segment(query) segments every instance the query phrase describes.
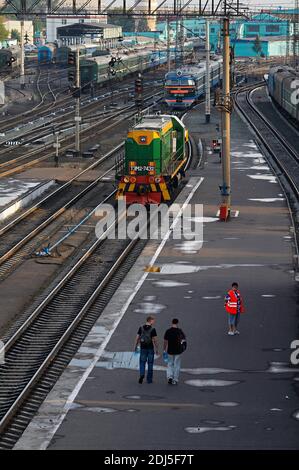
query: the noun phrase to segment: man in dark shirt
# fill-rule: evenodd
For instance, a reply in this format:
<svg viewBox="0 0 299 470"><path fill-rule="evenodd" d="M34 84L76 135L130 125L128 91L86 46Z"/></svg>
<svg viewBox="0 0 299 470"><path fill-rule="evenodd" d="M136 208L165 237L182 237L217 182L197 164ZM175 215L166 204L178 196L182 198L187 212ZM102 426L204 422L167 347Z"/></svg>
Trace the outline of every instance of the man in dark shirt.
<svg viewBox="0 0 299 470"><path fill-rule="evenodd" d="M164 337L164 350L168 355L167 375L168 383L175 385L178 383L179 376L181 363L181 355L184 349L182 344L186 339L185 335L182 330L178 327L179 319L173 319L171 328L166 331Z"/></svg>
<svg viewBox="0 0 299 470"><path fill-rule="evenodd" d="M137 348L140 344L140 374L139 383L142 385L145 374L145 369L146 363L148 364L147 379L147 383L152 383L153 375L154 353L158 354L158 350L157 335L156 330L153 326L155 322L155 318L149 315L147 318L146 324L139 328L135 342L134 350L136 351Z"/></svg>

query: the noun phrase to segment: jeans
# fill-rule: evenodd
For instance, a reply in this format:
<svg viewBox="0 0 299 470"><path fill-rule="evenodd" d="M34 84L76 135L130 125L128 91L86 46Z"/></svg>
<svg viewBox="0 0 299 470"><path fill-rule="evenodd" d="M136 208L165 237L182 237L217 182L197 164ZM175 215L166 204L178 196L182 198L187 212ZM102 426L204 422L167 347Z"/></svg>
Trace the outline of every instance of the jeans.
<svg viewBox="0 0 299 470"><path fill-rule="evenodd" d="M229 314L228 323L229 321L229 326L234 326L236 329L239 322L240 316L240 312L236 313L238 314Z"/></svg>
<svg viewBox="0 0 299 470"><path fill-rule="evenodd" d="M153 374L154 354L154 350L152 349L142 349L141 347L140 356L140 376L145 376L145 371L146 361L148 365L147 378L147 382L150 383L152 382Z"/></svg>
<svg viewBox="0 0 299 470"><path fill-rule="evenodd" d="M173 355L168 354L167 374L167 379L171 378L177 382L179 377L180 370L181 364L181 354Z"/></svg>

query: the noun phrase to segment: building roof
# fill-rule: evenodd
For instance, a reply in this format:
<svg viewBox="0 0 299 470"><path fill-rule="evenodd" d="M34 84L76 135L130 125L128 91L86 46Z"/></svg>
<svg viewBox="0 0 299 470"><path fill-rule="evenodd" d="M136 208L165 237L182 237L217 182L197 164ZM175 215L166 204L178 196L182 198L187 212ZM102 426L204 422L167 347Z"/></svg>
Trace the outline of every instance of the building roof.
<svg viewBox="0 0 299 470"><path fill-rule="evenodd" d="M256 21L261 22L261 21L268 22L279 22L284 21L278 17L273 15L269 13L261 13L252 17L251 21L249 21L249 23L256 22Z"/></svg>
<svg viewBox="0 0 299 470"><path fill-rule="evenodd" d="M95 32L95 33L100 31L103 29L107 29L122 28L118 25L114 25L105 23L101 23L91 22L89 23L76 23L68 25L64 25L57 28L57 29L60 33L64 31L66 32L69 31L76 31Z"/></svg>
<svg viewBox="0 0 299 470"><path fill-rule="evenodd" d="M258 39L262 42L271 42L280 41L284 42L287 40L289 40L289 36L288 38L285 36L262 36L264 37L259 36ZM254 42L256 41L256 37L248 37L244 38L238 38L233 42Z"/></svg>
<svg viewBox="0 0 299 470"><path fill-rule="evenodd" d="M144 118L142 122L138 123L134 128L135 129L150 129L157 130L161 129L167 124L171 122L171 118L156 116L152 117L148 116Z"/></svg>

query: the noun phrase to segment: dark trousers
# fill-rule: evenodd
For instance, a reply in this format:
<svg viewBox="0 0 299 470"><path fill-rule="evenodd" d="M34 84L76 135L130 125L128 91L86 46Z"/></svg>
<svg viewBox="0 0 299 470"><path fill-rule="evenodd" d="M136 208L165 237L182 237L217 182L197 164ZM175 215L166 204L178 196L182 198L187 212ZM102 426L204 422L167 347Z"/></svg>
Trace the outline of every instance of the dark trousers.
<svg viewBox="0 0 299 470"><path fill-rule="evenodd" d="M147 381L148 383L152 382L153 374L154 354L154 350L152 349L141 349L140 356L140 376L145 376L145 367L147 362L148 367L147 376Z"/></svg>

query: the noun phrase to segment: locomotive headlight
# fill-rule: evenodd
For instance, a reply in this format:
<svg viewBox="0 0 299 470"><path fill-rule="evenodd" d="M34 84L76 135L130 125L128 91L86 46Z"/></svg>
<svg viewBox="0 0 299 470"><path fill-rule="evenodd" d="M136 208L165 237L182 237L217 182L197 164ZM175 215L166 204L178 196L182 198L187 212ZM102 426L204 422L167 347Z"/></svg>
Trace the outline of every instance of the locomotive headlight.
<svg viewBox="0 0 299 470"><path fill-rule="evenodd" d="M155 183L160 183L161 182L161 178L157 177L155 179Z"/></svg>
<svg viewBox="0 0 299 470"><path fill-rule="evenodd" d="M124 182L127 183L129 183L130 179L129 181L129 177L125 176L124 178Z"/></svg>

